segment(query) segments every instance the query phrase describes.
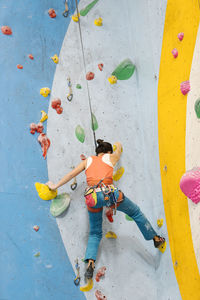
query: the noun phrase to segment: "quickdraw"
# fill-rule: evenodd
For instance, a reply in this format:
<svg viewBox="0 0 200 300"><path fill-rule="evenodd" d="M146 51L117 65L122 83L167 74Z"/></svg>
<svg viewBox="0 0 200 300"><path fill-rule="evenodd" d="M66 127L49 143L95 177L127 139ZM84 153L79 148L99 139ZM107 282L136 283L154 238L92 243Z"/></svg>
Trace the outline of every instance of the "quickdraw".
<svg viewBox="0 0 200 300"><path fill-rule="evenodd" d="M70 101L71 102L73 98L72 86L71 81L69 76L67 79L68 80L69 94L67 96L68 101Z"/></svg>
<svg viewBox="0 0 200 300"><path fill-rule="evenodd" d="M69 13L68 1L66 0L65 1L65 9L63 13L63 15L64 17L68 17Z"/></svg>
<svg viewBox="0 0 200 300"><path fill-rule="evenodd" d="M77 187L77 182L76 177L74 177L74 181L73 182L70 186L72 190L75 190ZM74 166L73 165L72 169L76 168Z"/></svg>
<svg viewBox="0 0 200 300"><path fill-rule="evenodd" d="M80 267L78 261L78 257L75 261L76 265L75 263L75 267L77 271L77 275L74 280L74 283L77 287L79 285L80 281Z"/></svg>

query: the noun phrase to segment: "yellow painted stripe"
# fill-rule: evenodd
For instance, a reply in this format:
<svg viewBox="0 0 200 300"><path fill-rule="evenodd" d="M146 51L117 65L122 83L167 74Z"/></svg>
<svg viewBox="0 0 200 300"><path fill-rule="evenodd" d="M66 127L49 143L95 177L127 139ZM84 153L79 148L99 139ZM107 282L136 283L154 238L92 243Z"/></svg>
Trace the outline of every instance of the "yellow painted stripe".
<svg viewBox="0 0 200 300"><path fill-rule="evenodd" d="M170 247L175 272L181 295L183 300L200 300L200 277L194 252L191 234L188 205L187 199L182 193L179 187L180 178L185 171L185 145L186 123L186 107L187 97L182 95L180 91L180 83L189 79L190 72L200 16L198 0L168 0L166 12L160 68L158 90L158 124L159 146L161 176L163 196ZM173 48L177 48L179 53L178 58L174 59L171 53ZM177 36L179 32L184 32L184 38L182 42L178 40Z"/></svg>

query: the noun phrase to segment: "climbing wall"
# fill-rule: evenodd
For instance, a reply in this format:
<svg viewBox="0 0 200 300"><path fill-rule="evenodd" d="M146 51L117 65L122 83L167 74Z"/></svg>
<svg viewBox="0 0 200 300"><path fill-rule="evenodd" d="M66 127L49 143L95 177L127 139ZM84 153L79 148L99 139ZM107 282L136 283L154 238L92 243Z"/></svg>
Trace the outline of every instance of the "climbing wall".
<svg viewBox="0 0 200 300"><path fill-rule="evenodd" d="M98 289L110 300L145 299L200 300L199 281L199 207L184 196L179 187L179 182L184 170L199 166L198 151L199 140L198 136L199 126L198 115L193 106L199 97L199 46L199 10L198 1L164 0L159 3L155 0L130 1L81 0L79 4L74 0L56 3L52 0L30 2L19 0L17 5L12 1L1 0L0 8L1 32L0 38L2 75L0 83L2 99L1 112L1 156L0 198L2 202L1 259L0 299L28 299L102 299L94 296ZM102 266L106 267L105 275L97 282L94 278L94 288L87 292L81 292L79 287L84 285L85 264L83 260L87 244L89 229L88 218L83 196L85 185L85 174L77 176L77 187L73 190L70 183L60 188L58 194L66 193L61 199L65 206L57 206L58 202L39 199L34 183L41 196L42 186L38 183L44 183L48 180L56 182L81 162L81 154L87 157L95 153L94 135L112 143L119 141L123 144L123 154L114 171L125 170L120 179L115 181L115 185L140 207L158 233L166 238L167 246L164 254L153 247L152 241L145 241L135 223L118 211L112 224L104 216L102 237L95 272ZM80 266L80 284L76 286L74 282L77 272L77 258ZM114 231L117 239L106 239L107 231ZM42 197L47 200L48 193L43 192ZM80 18L76 15L79 10L81 14ZM64 208L65 212L56 217Z"/></svg>

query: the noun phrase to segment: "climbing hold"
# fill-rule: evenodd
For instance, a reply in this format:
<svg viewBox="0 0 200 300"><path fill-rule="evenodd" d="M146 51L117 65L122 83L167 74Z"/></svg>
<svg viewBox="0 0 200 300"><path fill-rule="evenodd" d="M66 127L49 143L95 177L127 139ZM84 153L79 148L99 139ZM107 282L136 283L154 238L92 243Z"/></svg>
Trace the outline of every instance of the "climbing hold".
<svg viewBox="0 0 200 300"><path fill-rule="evenodd" d="M123 175L125 170L124 167L120 167L113 175L113 179L114 181L118 181L122 176Z"/></svg>
<svg viewBox="0 0 200 300"><path fill-rule="evenodd" d="M41 116L40 122L43 122L48 119L48 116L46 112L42 110L41 112L42 114L42 118Z"/></svg>
<svg viewBox="0 0 200 300"><path fill-rule="evenodd" d="M107 300L107 297L100 292L102 291L96 290L95 295L97 299L98 300Z"/></svg>
<svg viewBox="0 0 200 300"><path fill-rule="evenodd" d="M88 72L86 75L86 79L89 80L93 80L95 75L94 74L93 72Z"/></svg>
<svg viewBox="0 0 200 300"><path fill-rule="evenodd" d="M11 35L12 33L12 29L8 26L2 26L1 29L2 33L6 35Z"/></svg>
<svg viewBox="0 0 200 300"><path fill-rule="evenodd" d="M96 278L95 278L97 282L99 282L101 277L105 275L106 267L104 266L102 267L97 271Z"/></svg>
<svg viewBox="0 0 200 300"><path fill-rule="evenodd" d="M110 84L114 84L117 83L117 77L112 75L112 76L109 77L108 80L110 83Z"/></svg>
<svg viewBox="0 0 200 300"><path fill-rule="evenodd" d="M65 11L64 9L63 15L64 17L68 17L69 13L68 0L65 0Z"/></svg>
<svg viewBox="0 0 200 300"><path fill-rule="evenodd" d="M101 63L97 65L99 66L98 67L101 72L103 69L103 64Z"/></svg>
<svg viewBox="0 0 200 300"><path fill-rule="evenodd" d="M133 221L133 218L132 218L126 214L125 217L127 221Z"/></svg>
<svg viewBox="0 0 200 300"><path fill-rule="evenodd" d="M41 122L37 124L37 126L36 130L38 133L42 133L44 129L44 127L42 123Z"/></svg>
<svg viewBox="0 0 200 300"><path fill-rule="evenodd" d="M163 226L163 219L158 219L157 222L157 224L159 228Z"/></svg>
<svg viewBox="0 0 200 300"><path fill-rule="evenodd" d="M93 280L91 279L87 279L87 284L84 286L80 287L80 291L85 292L86 292L90 291L93 287Z"/></svg>
<svg viewBox="0 0 200 300"><path fill-rule="evenodd" d="M172 53L175 59L178 55L178 51L175 47L172 51Z"/></svg>
<svg viewBox="0 0 200 300"><path fill-rule="evenodd" d="M75 130L75 133L78 140L82 143L84 142L85 138L85 133L83 128L79 125L78 124Z"/></svg>
<svg viewBox="0 0 200 300"><path fill-rule="evenodd" d="M94 20L94 24L97 26L102 26L102 21L103 21L101 17L99 17L99 18Z"/></svg>
<svg viewBox="0 0 200 300"><path fill-rule="evenodd" d="M35 134L35 133L37 130L37 124L33 123L31 123L30 126L30 132L31 134Z"/></svg>
<svg viewBox="0 0 200 300"><path fill-rule="evenodd" d="M83 87L79 84L77 84L76 87L77 89L81 89Z"/></svg>
<svg viewBox="0 0 200 300"><path fill-rule="evenodd" d="M200 119L200 98L198 98L195 102L195 110L197 118Z"/></svg>
<svg viewBox="0 0 200 300"><path fill-rule="evenodd" d="M112 231L108 231L105 236L106 238L111 239L117 239L117 235L113 232Z"/></svg>
<svg viewBox="0 0 200 300"><path fill-rule="evenodd" d="M20 64L18 64L17 67L19 69L23 69L23 66Z"/></svg>
<svg viewBox="0 0 200 300"><path fill-rule="evenodd" d="M58 98L54 98L51 103L51 107L54 109L56 109L56 108L61 106L61 100Z"/></svg>
<svg viewBox="0 0 200 300"><path fill-rule="evenodd" d="M188 171L183 175L180 181L180 187L183 193L191 200L196 204L200 202L200 169L199 167Z"/></svg>
<svg viewBox="0 0 200 300"><path fill-rule="evenodd" d="M83 154L80 155L81 160L86 160L86 156Z"/></svg>
<svg viewBox="0 0 200 300"><path fill-rule="evenodd" d="M48 13L51 18L55 18L56 17L56 13L54 9L52 8L48 10Z"/></svg>
<svg viewBox="0 0 200 300"><path fill-rule="evenodd" d="M94 131L98 129L98 123L96 118L94 114L92 112L91 125L91 126Z"/></svg>
<svg viewBox="0 0 200 300"><path fill-rule="evenodd" d="M72 20L75 22L78 22L80 17L80 12L77 16L77 14L75 14L72 16Z"/></svg>
<svg viewBox="0 0 200 300"><path fill-rule="evenodd" d="M40 94L44 97L48 97L48 95L49 95L51 91L48 87L43 87L45 88L40 89Z"/></svg>
<svg viewBox="0 0 200 300"><path fill-rule="evenodd" d="M115 77L119 80L126 80L130 78L133 74L135 70L135 66L131 60L130 59L126 59L120 63L112 73L112 75L117 76Z"/></svg>
<svg viewBox="0 0 200 300"><path fill-rule="evenodd" d="M57 195L57 189L56 191L50 190L48 186L44 184L37 182L36 181L35 186L39 197L44 200L49 200L54 199Z"/></svg>
<svg viewBox="0 0 200 300"><path fill-rule="evenodd" d="M29 54L28 56L32 61L34 58L32 54Z"/></svg>
<svg viewBox="0 0 200 300"><path fill-rule="evenodd" d="M160 252L164 253L166 249L167 244L166 241L158 248L160 251Z"/></svg>
<svg viewBox="0 0 200 300"><path fill-rule="evenodd" d="M59 105L56 109L56 111L58 114L62 114L63 110L64 109L60 106Z"/></svg>
<svg viewBox="0 0 200 300"><path fill-rule="evenodd" d="M114 143L113 148L114 153L115 152L117 148L117 147ZM123 152L123 148L121 148L121 152Z"/></svg>
<svg viewBox="0 0 200 300"><path fill-rule="evenodd" d="M55 55L50 58L54 61L54 63L58 64L59 60L58 56L57 55L56 53Z"/></svg>
<svg viewBox="0 0 200 300"><path fill-rule="evenodd" d="M50 208L50 211L53 216L56 217L60 215L69 207L70 201L70 195L66 193L61 193L63 194L57 195L57 197L52 200Z"/></svg>
<svg viewBox="0 0 200 300"><path fill-rule="evenodd" d="M184 34L183 32L182 32L178 34L178 38L181 42L183 40Z"/></svg>
<svg viewBox="0 0 200 300"><path fill-rule="evenodd" d="M35 257L39 257L40 256L40 252L38 252L33 256Z"/></svg>
<svg viewBox="0 0 200 300"><path fill-rule="evenodd" d="M105 211L106 216L110 223L111 222L112 224L113 220L113 212L112 208L108 207L106 207L106 213Z"/></svg>
<svg viewBox="0 0 200 300"><path fill-rule="evenodd" d="M39 226L38 225L34 225L33 228L36 232L39 231Z"/></svg>
<svg viewBox="0 0 200 300"><path fill-rule="evenodd" d="M163 169L166 173L167 171L167 166L165 165Z"/></svg>
<svg viewBox="0 0 200 300"><path fill-rule="evenodd" d="M86 16L87 14L99 0L95 0L93 1L84 8L80 10L80 15L82 16Z"/></svg>
<svg viewBox="0 0 200 300"><path fill-rule="evenodd" d="M47 152L50 146L50 142L49 138L47 138L46 134L42 133L40 133L40 135L38 137L38 141L40 144L42 148L43 154L44 159L46 159Z"/></svg>
<svg viewBox="0 0 200 300"><path fill-rule="evenodd" d="M190 82L189 81L185 81L181 83L180 88L181 91L183 95L186 95L190 90Z"/></svg>

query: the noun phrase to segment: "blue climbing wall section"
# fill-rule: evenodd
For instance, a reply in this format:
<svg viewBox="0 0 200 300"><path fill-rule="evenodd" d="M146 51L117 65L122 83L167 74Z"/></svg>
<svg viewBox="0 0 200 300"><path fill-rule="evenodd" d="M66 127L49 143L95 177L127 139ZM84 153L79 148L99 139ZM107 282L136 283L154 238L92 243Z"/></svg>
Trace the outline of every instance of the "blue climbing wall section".
<svg viewBox="0 0 200 300"><path fill-rule="evenodd" d="M35 181L44 182L48 180L46 162L42 156L42 151L36 136L29 133L29 126L31 122L38 123L41 117L41 110L48 111L49 98L44 98L39 94L42 87L51 87L56 64L50 59L56 52L59 56L60 49L71 18L65 18L61 15L64 9L64 1L42 0L29 1L25 0L11 1L2 0L0 4L0 22L1 26L7 25L11 27L13 34L9 36L0 33L0 44L1 52L0 59L1 73L0 88L1 92L0 121L1 126L0 153L0 163L1 167L0 178L0 199L1 203L0 258L0 299L14 300L33 299L60 299L85 299L85 297L73 283L74 273L65 251L55 219L49 213L49 203L39 199L34 186ZM55 19L50 18L48 14L49 8L54 8L57 14ZM70 16L75 8L75 1L69 1ZM39 225L40 229L37 233L33 229L33 225ZM17 68L18 63L24 66L22 70ZM28 54L34 55L34 60L29 59ZM33 256L40 251L40 257Z"/></svg>

